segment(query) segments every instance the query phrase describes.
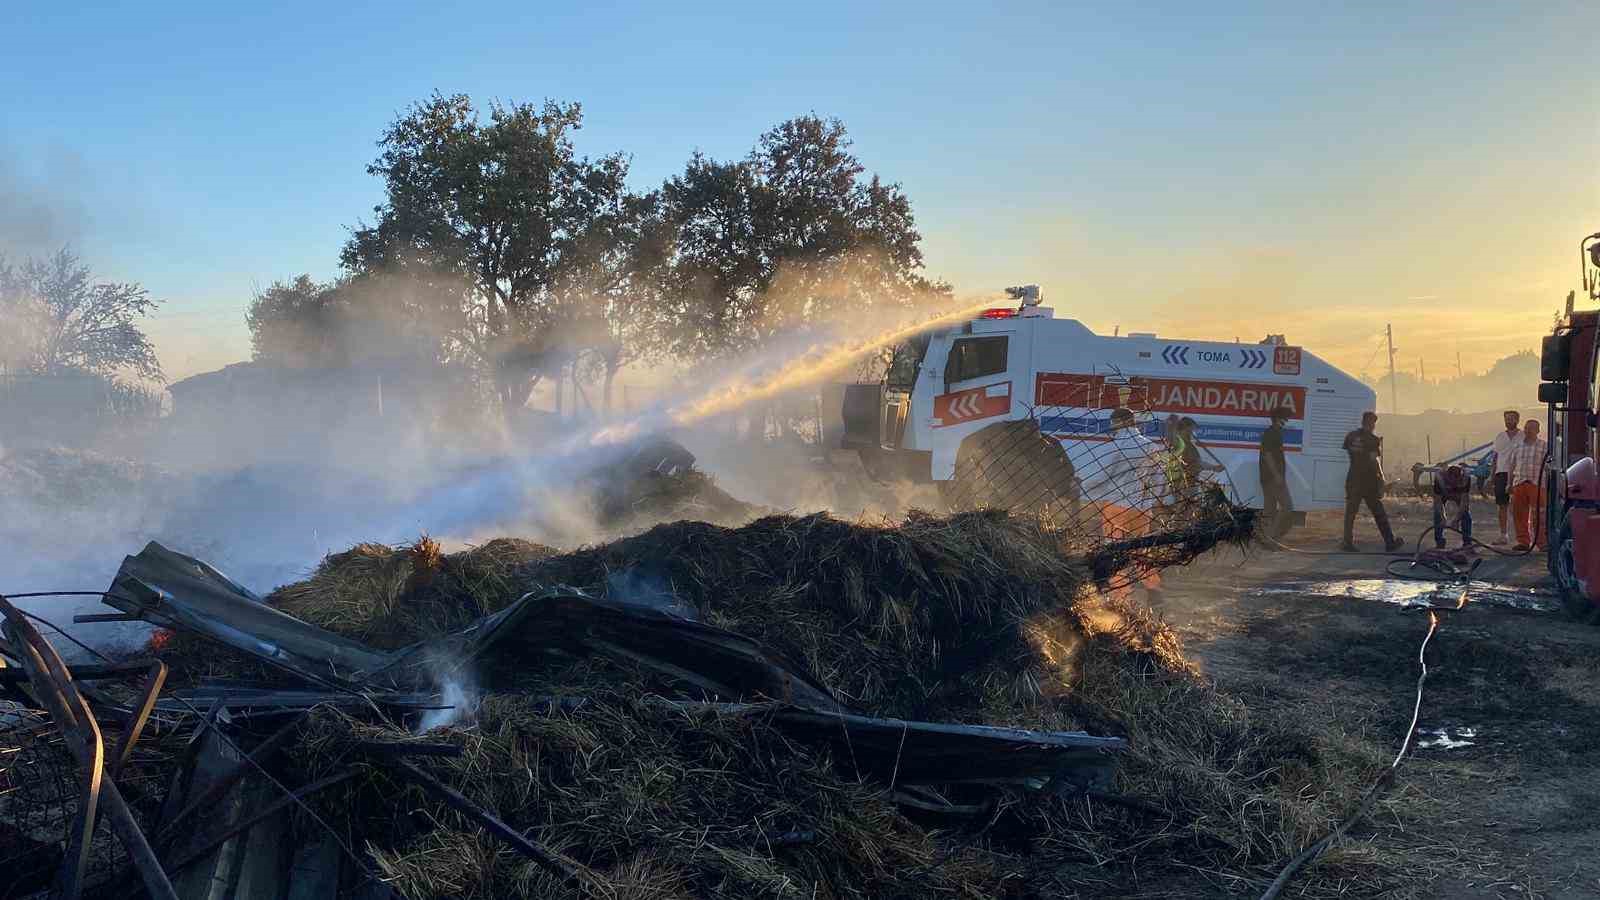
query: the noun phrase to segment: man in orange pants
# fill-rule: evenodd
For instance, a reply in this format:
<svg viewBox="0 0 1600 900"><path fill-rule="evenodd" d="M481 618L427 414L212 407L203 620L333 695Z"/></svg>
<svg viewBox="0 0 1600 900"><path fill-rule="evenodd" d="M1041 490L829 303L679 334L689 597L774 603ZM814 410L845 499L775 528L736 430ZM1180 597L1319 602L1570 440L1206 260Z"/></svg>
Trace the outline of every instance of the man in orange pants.
<svg viewBox="0 0 1600 900"><path fill-rule="evenodd" d="M1537 419L1529 419L1524 425L1521 439L1512 444L1507 468L1511 494L1511 514L1514 524L1517 542L1513 549L1518 551L1543 550L1546 540L1543 524L1543 477L1547 467L1547 442L1539 438L1540 425Z"/></svg>

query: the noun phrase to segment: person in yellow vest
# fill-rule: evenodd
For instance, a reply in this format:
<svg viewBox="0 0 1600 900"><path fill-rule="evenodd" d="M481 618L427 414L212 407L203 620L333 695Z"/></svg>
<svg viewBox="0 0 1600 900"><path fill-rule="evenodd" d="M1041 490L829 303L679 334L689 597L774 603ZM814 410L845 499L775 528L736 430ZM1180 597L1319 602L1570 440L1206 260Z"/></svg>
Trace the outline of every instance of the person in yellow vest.
<svg viewBox="0 0 1600 900"><path fill-rule="evenodd" d="M1224 472L1224 466L1215 462L1207 463L1202 456L1202 448L1196 436L1197 423L1193 418L1185 416L1179 420L1177 427L1177 435L1179 443L1177 450L1178 462L1184 487L1188 493L1193 494L1201 484L1206 472Z"/></svg>

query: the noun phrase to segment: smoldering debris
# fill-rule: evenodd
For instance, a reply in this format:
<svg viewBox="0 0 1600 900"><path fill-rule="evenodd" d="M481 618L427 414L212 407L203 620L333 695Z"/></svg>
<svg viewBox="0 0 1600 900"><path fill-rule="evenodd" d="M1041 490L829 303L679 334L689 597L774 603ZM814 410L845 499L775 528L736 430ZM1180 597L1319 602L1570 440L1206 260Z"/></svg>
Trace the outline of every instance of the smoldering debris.
<svg viewBox="0 0 1600 900"><path fill-rule="evenodd" d="M257 601L219 571L155 545L127 561L107 601L163 627L150 651L172 669L163 686L146 664L23 671L0 684L27 711L70 682L98 723L108 762L101 779L126 793L131 816L177 896L197 896L218 880L263 894L319 897L390 891L409 897L868 897L1118 895L1159 884L1182 896L1210 871L1242 882L1340 811L1334 771L1353 763L1278 722L1253 719L1186 666L1172 633L1129 599L1095 591L1093 572L1110 563L1071 557L1038 522L987 511L872 525L819 516L769 516L735 529L685 521L570 553L508 539L449 554L428 540L397 547L368 545L330 556L306 579ZM29 788L1 792L0 852L20 897L49 891L63 867L83 782L56 714L26 712L0 730L0 778ZM88 889L126 882L142 864L102 829L70 865ZM1214 521L1209 543L1186 538L1190 554L1249 534L1246 517ZM463 704L440 689L474 684L471 713L425 731L422 724ZM39 642L19 618L6 631L8 658ZM134 729L116 710L149 709L150 728ZM1332 896L1337 883L1309 879L1310 896ZM1380 859L1344 862L1385 878Z"/></svg>

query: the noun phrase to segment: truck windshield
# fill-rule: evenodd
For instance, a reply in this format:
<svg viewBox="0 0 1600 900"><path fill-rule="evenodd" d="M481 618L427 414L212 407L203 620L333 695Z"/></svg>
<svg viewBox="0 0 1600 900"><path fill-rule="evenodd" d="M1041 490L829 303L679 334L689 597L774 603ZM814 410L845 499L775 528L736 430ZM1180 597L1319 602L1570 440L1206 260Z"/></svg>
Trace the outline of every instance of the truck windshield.
<svg viewBox="0 0 1600 900"><path fill-rule="evenodd" d="M920 366L928 347L930 335L918 335L895 347L885 378L885 386L892 389L910 390L914 387Z"/></svg>

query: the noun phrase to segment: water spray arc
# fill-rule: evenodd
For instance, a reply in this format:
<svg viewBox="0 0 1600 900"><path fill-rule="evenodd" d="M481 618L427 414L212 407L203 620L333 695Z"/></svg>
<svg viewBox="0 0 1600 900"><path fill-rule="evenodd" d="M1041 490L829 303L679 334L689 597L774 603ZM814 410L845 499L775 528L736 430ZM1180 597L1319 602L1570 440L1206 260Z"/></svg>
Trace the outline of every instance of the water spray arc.
<svg viewBox="0 0 1600 900"><path fill-rule="evenodd" d="M755 364L713 383L696 398L644 414L630 421L604 427L586 436L585 443L590 446L603 446L625 442L655 429L689 425L789 391L813 385L845 369L863 355L895 344L919 333L971 319L993 304L984 302L961 307L934 317L889 327L867 337L852 340L818 342L775 367Z"/></svg>

